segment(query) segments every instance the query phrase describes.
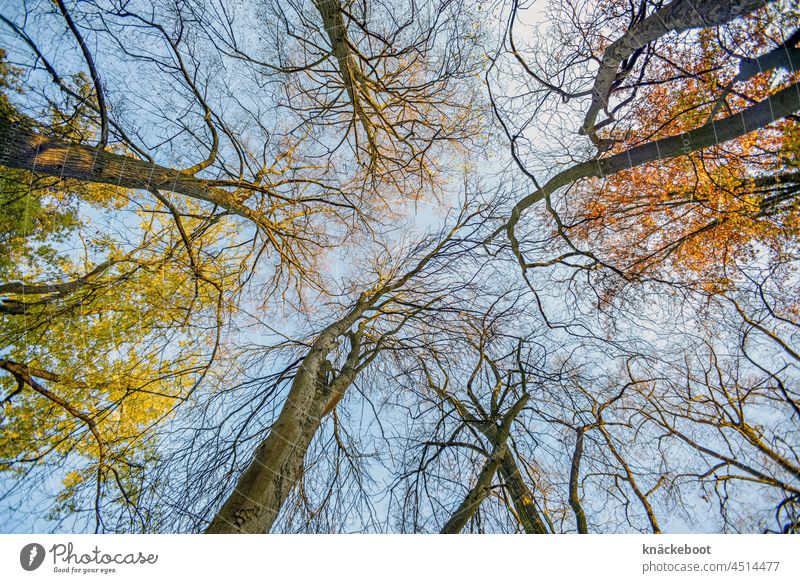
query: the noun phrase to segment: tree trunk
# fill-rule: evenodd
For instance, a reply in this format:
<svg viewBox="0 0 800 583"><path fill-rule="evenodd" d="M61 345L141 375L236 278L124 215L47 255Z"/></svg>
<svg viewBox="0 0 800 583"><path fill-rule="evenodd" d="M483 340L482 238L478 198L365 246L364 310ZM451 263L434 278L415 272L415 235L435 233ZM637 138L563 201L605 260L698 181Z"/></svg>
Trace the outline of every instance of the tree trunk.
<svg viewBox="0 0 800 583"><path fill-rule="evenodd" d="M490 238L505 230L513 238L514 229L524 211L560 188L586 177L606 177L621 171L655 161L673 158L735 139L766 126L800 110L800 83L794 83L763 100L732 115L684 133L639 145L614 155L577 164L557 174L540 188L524 197L515 205L506 224L493 233ZM512 238L513 251L518 255L518 243Z"/></svg>
<svg viewBox="0 0 800 583"><path fill-rule="evenodd" d="M456 534L460 533L478 509L490 490L493 478L501 462L501 458L507 453L507 445L503 442L491 455L486 461L478 476L476 483L469 491L460 505L441 530L441 534Z"/></svg>
<svg viewBox="0 0 800 583"><path fill-rule="evenodd" d="M606 48L597 74L592 92L592 101L587 111L581 131L594 139L596 118L601 109L608 106L608 98L618 74L618 69L621 62L646 45L673 31L679 33L696 28L702 28L724 24L764 6L773 0L674 0L631 28Z"/></svg>
<svg viewBox="0 0 800 583"><path fill-rule="evenodd" d="M264 533L269 532L283 504L303 475L305 454L320 425L324 406L331 401L333 391L340 398L355 378L354 368L348 366L330 384L324 379L329 369L325 365L338 340L359 318L371 303L362 297L354 308L345 316L324 330L314 342L299 368L282 409L268 436L258 447L250 464L239 479L234 489L207 528L206 533L216 534L235 533Z"/></svg>
<svg viewBox="0 0 800 583"><path fill-rule="evenodd" d="M212 203L266 227L264 218L238 201L235 195L189 173L128 156L111 153L100 148L63 141L37 133L23 124L0 118L0 165L27 170L48 176L133 189L169 191Z"/></svg>
<svg viewBox="0 0 800 583"><path fill-rule="evenodd" d="M507 443L512 425L514 421L527 402L529 397L526 393L504 416L500 427L492 424L493 430L482 429L483 433L487 436L492 444L493 449L481 470L475 484L469 491L460 505L440 531L443 534L457 534L464 528L489 493L494 475L505 465L507 469L516 470L509 473L516 474L517 481L520 477L509 451ZM524 491L519 490L520 500L524 498L525 491L529 493L526 486ZM532 497L529 505L533 504Z"/></svg>
<svg viewBox="0 0 800 583"><path fill-rule="evenodd" d="M347 33L347 28L341 8L340 0L315 0L315 5L322 18L324 29L328 36L333 54L336 59L340 75L356 116L363 128L368 141L371 156L376 155L375 132L363 102L369 102L369 98L358 59L353 53Z"/></svg>
<svg viewBox="0 0 800 583"><path fill-rule="evenodd" d="M569 502L575 514L578 532L581 534L587 534L588 530L587 519L580 500L579 491L580 466L583 450L585 427L582 427L577 430L576 443L573 456L570 474L569 489Z"/></svg>
<svg viewBox="0 0 800 583"><path fill-rule="evenodd" d="M525 481L511 452L507 450L501 459L499 474L502 479L513 504L516 517L526 534L547 534L548 530L534 502L533 494Z"/></svg>

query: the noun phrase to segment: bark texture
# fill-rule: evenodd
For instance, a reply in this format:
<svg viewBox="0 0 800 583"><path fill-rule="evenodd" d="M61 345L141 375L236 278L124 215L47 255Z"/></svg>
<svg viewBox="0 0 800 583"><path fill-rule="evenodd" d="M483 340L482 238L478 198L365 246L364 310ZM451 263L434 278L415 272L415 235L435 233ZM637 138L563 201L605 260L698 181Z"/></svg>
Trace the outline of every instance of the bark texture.
<svg viewBox="0 0 800 583"><path fill-rule="evenodd" d="M408 271L392 282L362 294L349 312L322 331L312 344L297 372L282 410L264 442L258 447L250 464L207 529L206 533L262 533L270 531L282 505L303 474L305 453L320 425L323 413L333 409L371 357L360 359L361 327L356 333L351 330L368 310L372 310L379 300L402 288L437 256L458 230L457 225ZM344 336L350 338L350 351L340 373L327 382L324 378L330 369L328 357Z"/></svg>
<svg viewBox="0 0 800 583"><path fill-rule="evenodd" d="M207 528L206 533L216 534L247 533L264 533L269 532L284 502L303 475L305 454L321 423L324 408L334 395L342 395L355 378L357 368L345 366L340 375L328 382L326 376L330 369L328 357L335 347L340 337L350 329L371 303L362 296L354 308L342 318L326 328L316 339L303 360L293 381L286 401L268 436L257 448L252 461L239 479L234 489Z"/></svg>
<svg viewBox="0 0 800 583"><path fill-rule="evenodd" d="M475 483L459 506L441 530L441 534L457 534L461 532L478 509L483 501L490 492L493 479L505 460L507 466L510 455L507 443L512 424L528 400L528 396L524 395L506 414L500 426L493 425L492 430L484 433L491 435L492 451L479 473Z"/></svg>
<svg viewBox="0 0 800 583"><path fill-rule="evenodd" d="M198 178L189 173L131 157L108 152L101 148L67 142L35 132L24 124L0 119L0 165L32 171L44 175L127 188L154 191L168 191L215 204L262 226L267 226L262 216L239 202L234 194L213 185L210 181Z"/></svg>
<svg viewBox="0 0 800 583"><path fill-rule="evenodd" d="M516 517L526 534L547 534L548 530L535 504L533 494L522 476L517 463L511 451L506 451L501 460L498 472L511 499Z"/></svg>
<svg viewBox="0 0 800 583"><path fill-rule="evenodd" d="M336 59L338 70L357 119L361 124L368 140L370 155L376 155L375 132L363 101L369 102L369 91L365 88L368 84L352 48L347 32L347 28L341 8L339 0L315 0L315 5L322 18L323 26L331 46L333 55Z"/></svg>
<svg viewBox="0 0 800 583"><path fill-rule="evenodd" d="M575 514L578 532L581 534L588 534L588 528L586 516L580 500L579 491L580 464L582 458L585 429L584 427L577 429L576 443L573 455L570 474L569 489L569 502Z"/></svg>

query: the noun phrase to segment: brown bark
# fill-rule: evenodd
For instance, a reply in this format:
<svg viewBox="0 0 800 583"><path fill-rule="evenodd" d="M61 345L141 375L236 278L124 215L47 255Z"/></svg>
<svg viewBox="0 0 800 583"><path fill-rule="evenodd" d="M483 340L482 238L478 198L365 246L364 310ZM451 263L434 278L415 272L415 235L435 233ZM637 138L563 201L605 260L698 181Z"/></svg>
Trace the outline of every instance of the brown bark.
<svg viewBox="0 0 800 583"><path fill-rule="evenodd" d="M517 463L511 451L506 451L501 460L499 474L510 497L516 517L526 534L547 534L548 530L535 504L532 492L525 481L520 471Z"/></svg>
<svg viewBox="0 0 800 583"><path fill-rule="evenodd" d="M361 124L367 137L371 157L376 154L375 131L362 101L367 98L366 92L362 86L364 82L363 73L353 52L347 33L347 27L341 9L339 0L315 0L315 5L322 18L324 30L327 34L334 56L337 62L338 70L356 116Z"/></svg>
<svg viewBox="0 0 800 583"><path fill-rule="evenodd" d="M569 502L576 517L577 527L579 534L587 534L588 530L587 519L580 500L579 489L580 465L583 452L583 447L585 428L581 427L577 431L576 443L573 455L570 474L569 489Z"/></svg>
<svg viewBox="0 0 800 583"><path fill-rule="evenodd" d="M499 459L499 466L497 470L514 508L513 512L526 534L546 534L548 530L535 504L533 494L520 471L516 460L512 452L506 448ZM464 420L474 424L487 438L492 443L497 442L499 430L494 423L484 421L470 414L464 406L454 397L443 391L440 393L453 404L458 412ZM429 382L433 381L429 377Z"/></svg>
<svg viewBox="0 0 800 583"><path fill-rule="evenodd" d="M234 194L191 174L128 156L112 153L100 148L67 142L37 133L22 124L0 119L0 165L32 171L44 175L133 189L170 191L196 199L212 203L265 227L270 227L261 215L239 202Z"/></svg>
<svg viewBox="0 0 800 583"><path fill-rule="evenodd" d="M441 530L441 534L458 534L466 525L478 509L490 491L493 478L506 457L510 455L507 443L512 424L528 400L528 396L524 395L504 416L501 426L493 431L491 439L493 449L479 473L475 483L459 506Z"/></svg>
<svg viewBox="0 0 800 583"><path fill-rule="evenodd" d="M351 332L351 328L382 298L402 288L425 268L449 242L458 231L461 225L456 225L425 255L407 272L393 281L368 293L362 293L355 305L347 314L323 330L312 344L297 372L284 405L268 436L257 449L250 464L207 529L206 533L264 533L270 530L283 503L302 476L305 454L321 422L322 413L331 401L340 399L370 358L358 363L356 356L360 346L360 332ZM340 373L328 383L323 378L330 369L328 358L340 338L346 335L351 339L350 353Z"/></svg>
<svg viewBox="0 0 800 583"><path fill-rule="evenodd" d="M475 484L469 491L455 512L441 529L441 534L457 534L461 532L478 509L490 491L493 478L497 471L502 458L507 452L507 444L504 442L499 445L485 462L476 480Z"/></svg>

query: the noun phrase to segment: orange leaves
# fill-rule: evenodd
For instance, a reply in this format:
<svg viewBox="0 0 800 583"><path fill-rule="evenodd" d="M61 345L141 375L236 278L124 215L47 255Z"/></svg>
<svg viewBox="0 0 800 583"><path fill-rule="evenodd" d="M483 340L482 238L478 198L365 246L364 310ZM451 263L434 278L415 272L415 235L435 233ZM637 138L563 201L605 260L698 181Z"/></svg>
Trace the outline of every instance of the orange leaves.
<svg viewBox="0 0 800 583"><path fill-rule="evenodd" d="M748 150L733 156L718 147L708 151L626 171L603 180L586 181L576 189L580 204L571 222L581 225L573 230L583 239L613 238L614 245L605 247L604 254L618 267L634 275L651 275L668 271L684 280L716 286L728 279L727 271L736 261L751 261L758 245L775 255L783 254L794 242L798 231L797 212L781 207L776 215L766 209L767 194L754 190L747 159Z"/></svg>
<svg viewBox="0 0 800 583"><path fill-rule="evenodd" d="M792 117L742 137L708 149L627 170L604 179L585 180L570 195L570 233L589 242L603 241L603 258L633 277L649 275L672 278L715 294L733 283L738 265L758 261L778 262L797 246L800 227L796 197L800 192L800 125ZM758 12L729 26L686 34L679 43L659 45L627 110L598 134L613 144L609 154L621 152L638 144L690 131L761 101L800 76L777 68L759 73L743 81L737 80L740 58L762 55L776 48L782 37L775 24Z"/></svg>

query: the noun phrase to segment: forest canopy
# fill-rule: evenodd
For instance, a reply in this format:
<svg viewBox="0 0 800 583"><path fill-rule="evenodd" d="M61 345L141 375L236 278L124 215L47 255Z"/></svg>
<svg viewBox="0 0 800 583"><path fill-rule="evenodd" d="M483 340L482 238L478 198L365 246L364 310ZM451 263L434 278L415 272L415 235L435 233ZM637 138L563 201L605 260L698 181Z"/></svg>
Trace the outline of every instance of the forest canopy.
<svg viewBox="0 0 800 583"><path fill-rule="evenodd" d="M794 0L234 0L26 0L0 3L0 532L428 533L799 532L800 522L800 5Z"/></svg>

